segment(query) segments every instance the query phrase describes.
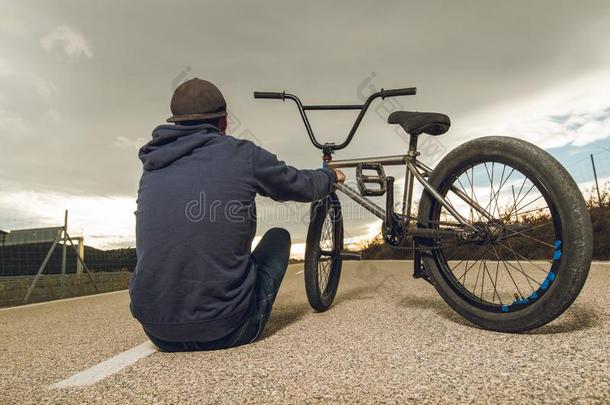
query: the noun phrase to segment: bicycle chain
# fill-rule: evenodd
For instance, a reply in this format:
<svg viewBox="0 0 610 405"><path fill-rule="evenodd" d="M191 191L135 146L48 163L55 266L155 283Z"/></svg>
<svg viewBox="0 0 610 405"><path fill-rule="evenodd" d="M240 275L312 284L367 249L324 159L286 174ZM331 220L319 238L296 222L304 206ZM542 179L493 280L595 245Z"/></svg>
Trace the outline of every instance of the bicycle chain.
<svg viewBox="0 0 610 405"><path fill-rule="evenodd" d="M471 240L462 241L458 241L453 243L445 244L439 244L431 246L415 246L415 244L413 236L409 234L407 230L403 228L404 240L401 245L394 245L387 243L392 249L407 251L412 251L417 252L435 250L440 250L463 245L475 243ZM439 223L441 221L428 221L428 225L429 224ZM402 246L403 243L406 246Z"/></svg>
<svg viewBox="0 0 610 405"><path fill-rule="evenodd" d="M416 252L435 250L440 250L449 248L473 243L473 241L467 241L457 242L449 244L440 244L432 246L414 246L413 238L409 236L407 240L410 244L407 246L397 246L388 244L392 249L408 251L418 251Z"/></svg>

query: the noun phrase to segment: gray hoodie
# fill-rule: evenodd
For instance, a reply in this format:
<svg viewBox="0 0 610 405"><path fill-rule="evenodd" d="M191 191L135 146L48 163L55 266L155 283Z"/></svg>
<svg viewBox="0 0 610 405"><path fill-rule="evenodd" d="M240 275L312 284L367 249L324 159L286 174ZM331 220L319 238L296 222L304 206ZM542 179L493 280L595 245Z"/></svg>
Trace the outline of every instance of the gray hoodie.
<svg viewBox="0 0 610 405"><path fill-rule="evenodd" d="M132 313L154 337L169 341L208 341L218 339L232 332L244 322L253 304L253 291L256 269L251 259L251 245L256 229L256 209L254 201L256 193L280 201L311 202L322 198L330 192L335 176L330 169L298 170L279 161L276 156L248 141L220 134L217 128L206 124L197 126L161 125L153 131L152 140L141 148L139 154L144 168L139 187L136 216L136 242L138 262L129 286Z"/></svg>

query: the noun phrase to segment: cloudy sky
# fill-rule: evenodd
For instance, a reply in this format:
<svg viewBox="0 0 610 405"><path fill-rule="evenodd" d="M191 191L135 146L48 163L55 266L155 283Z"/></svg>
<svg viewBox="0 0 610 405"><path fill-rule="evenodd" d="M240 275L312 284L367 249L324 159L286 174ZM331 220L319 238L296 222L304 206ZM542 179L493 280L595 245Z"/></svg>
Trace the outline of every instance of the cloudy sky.
<svg viewBox="0 0 610 405"><path fill-rule="evenodd" d="M133 245L134 224L133 209L141 168L136 149L148 140L152 129L169 117L169 102L173 89L182 81L196 76L215 82L225 95L232 117L229 132L255 141L297 167L319 167L321 154L309 144L295 106L275 101L252 99L252 90L290 91L310 103L355 103L377 88L417 86L419 95L377 105L366 118L353 144L338 158L403 153L406 139L384 122L390 110L403 109L439 111L452 116L453 128L446 136L427 140L427 159L433 164L451 147L477 136L493 134L514 135L545 147L569 167L584 188L592 178L586 162L589 153L599 153L601 176L609 177L610 113L610 1L371 1L367 2L237 1L212 2L200 1L2 1L0 8L0 230L61 223L64 207L70 210L72 228L85 234L89 243L107 247ZM292 230L296 243L302 242L307 227L298 219L307 211L301 206L282 207L263 200L259 233L280 223ZM353 112L318 112L311 120L324 141L341 141L355 116ZM351 236L374 233L373 218L365 215L351 221Z"/></svg>

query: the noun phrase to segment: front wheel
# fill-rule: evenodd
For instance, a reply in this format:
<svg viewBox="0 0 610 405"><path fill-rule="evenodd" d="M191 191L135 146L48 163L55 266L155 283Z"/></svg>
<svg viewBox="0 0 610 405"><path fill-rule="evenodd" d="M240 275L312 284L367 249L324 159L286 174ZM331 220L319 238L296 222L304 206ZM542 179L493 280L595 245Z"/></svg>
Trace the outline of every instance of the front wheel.
<svg viewBox="0 0 610 405"><path fill-rule="evenodd" d="M545 151L525 141L503 137L488 137L467 142L451 152L438 165L428 181L470 226L467 230L476 236L469 242L441 239L422 239L419 244L429 249L422 256L425 268L442 298L458 313L472 322L486 329L507 332L520 332L539 327L553 320L566 310L576 298L585 283L592 257L592 231L586 204L577 185L561 164ZM449 211L425 191L421 200L418 226L436 229L465 229Z"/></svg>
<svg viewBox="0 0 610 405"><path fill-rule="evenodd" d="M304 273L306 291L309 302L313 309L319 312L325 311L331 306L337 291L342 267L341 251L343 247L343 223L339 199L335 193L331 193L330 195L312 204L311 211L311 217L307 237L305 254Z"/></svg>

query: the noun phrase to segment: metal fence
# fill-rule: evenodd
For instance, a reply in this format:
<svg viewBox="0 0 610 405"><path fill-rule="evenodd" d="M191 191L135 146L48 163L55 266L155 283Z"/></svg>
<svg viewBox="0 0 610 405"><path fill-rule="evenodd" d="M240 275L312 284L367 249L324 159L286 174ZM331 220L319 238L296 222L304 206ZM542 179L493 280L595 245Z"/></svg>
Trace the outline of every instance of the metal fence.
<svg viewBox="0 0 610 405"><path fill-rule="evenodd" d="M32 281L24 297L24 302L28 302L42 277L56 275L60 276L60 289L59 296L63 298L66 294L66 277L73 274L87 276L95 291L100 292L92 273L127 271L133 271L136 264L136 254L135 249L123 249L101 250L86 245L83 237L70 234L68 227L68 214L66 210L63 225L59 226L41 226L40 222L34 225L35 221L22 218L13 218L13 224L19 223L22 227L26 222L31 226L14 229L10 229L4 225L4 229L0 230L0 278L8 279L18 277L30 276Z"/></svg>

